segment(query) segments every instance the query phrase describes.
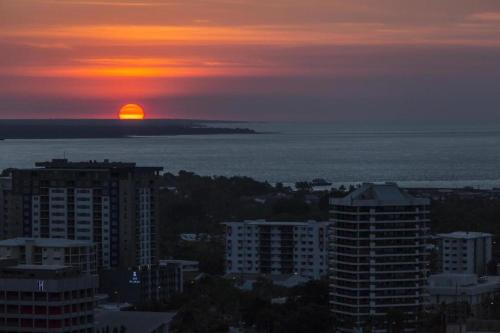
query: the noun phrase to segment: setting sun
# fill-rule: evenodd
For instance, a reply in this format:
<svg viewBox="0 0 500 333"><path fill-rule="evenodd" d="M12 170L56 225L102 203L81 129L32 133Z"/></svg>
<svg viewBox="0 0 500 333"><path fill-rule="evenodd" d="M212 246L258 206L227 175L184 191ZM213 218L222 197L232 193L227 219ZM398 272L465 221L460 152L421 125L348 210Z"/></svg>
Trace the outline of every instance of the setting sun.
<svg viewBox="0 0 500 333"><path fill-rule="evenodd" d="M119 119L122 120L143 120L145 116L144 112L141 106L140 106L136 104L127 104L122 107L121 108L119 114Z"/></svg>

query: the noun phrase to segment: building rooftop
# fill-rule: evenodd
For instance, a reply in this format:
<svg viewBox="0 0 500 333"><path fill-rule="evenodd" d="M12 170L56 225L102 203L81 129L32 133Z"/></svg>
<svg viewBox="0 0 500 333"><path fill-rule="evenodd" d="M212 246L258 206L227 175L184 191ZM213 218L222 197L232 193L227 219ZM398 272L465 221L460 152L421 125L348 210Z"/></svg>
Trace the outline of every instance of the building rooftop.
<svg viewBox="0 0 500 333"><path fill-rule="evenodd" d="M347 205L384 206L394 206L417 205L426 205L430 204L430 200L426 198L418 198L411 195L397 186L395 183L385 183L381 184L375 183L365 183L361 186L343 198L335 198L331 200L333 204Z"/></svg>
<svg viewBox="0 0 500 333"><path fill-rule="evenodd" d="M65 239L53 238L26 238L20 237L18 238L13 238L0 241L0 246L13 246L11 247L19 246L23 246L29 243L35 246L40 247L72 247L89 246L93 244L89 241L85 241Z"/></svg>
<svg viewBox="0 0 500 333"><path fill-rule="evenodd" d="M444 238L466 239L470 239L486 237L491 237L492 235L493 234L480 232L457 231L455 232L438 234L439 237Z"/></svg>
<svg viewBox="0 0 500 333"><path fill-rule="evenodd" d="M159 264L166 264L170 263L188 265L198 265L199 263L199 261L190 260L176 259L160 259L159 262Z"/></svg>
<svg viewBox="0 0 500 333"><path fill-rule="evenodd" d="M9 266L9 269L37 271L37 270L42 271L52 271L70 269L74 269L70 266L53 264L49 265L45 265L39 264L41 265L27 264L18 264L14 266Z"/></svg>
<svg viewBox="0 0 500 333"><path fill-rule="evenodd" d="M168 326L175 314L176 313L158 312L121 311L98 309L95 312L95 325L96 329L102 329L108 326L112 329L117 326L118 330L123 325L126 329L126 333L147 333L156 332L157 329L163 326L168 327Z"/></svg>
<svg viewBox="0 0 500 333"><path fill-rule="evenodd" d="M257 220L246 220L242 221L233 221L223 222L223 224L240 223L245 223L251 225L258 225L279 226L288 226L292 225L297 226L308 226L312 224L317 224L330 223L327 221L311 221L313 220L307 221L277 221Z"/></svg>
<svg viewBox="0 0 500 333"><path fill-rule="evenodd" d="M18 264L14 264L6 260L0 260L0 279L23 279L46 278L68 278L80 275L80 271L74 267L62 265L40 265Z"/></svg>

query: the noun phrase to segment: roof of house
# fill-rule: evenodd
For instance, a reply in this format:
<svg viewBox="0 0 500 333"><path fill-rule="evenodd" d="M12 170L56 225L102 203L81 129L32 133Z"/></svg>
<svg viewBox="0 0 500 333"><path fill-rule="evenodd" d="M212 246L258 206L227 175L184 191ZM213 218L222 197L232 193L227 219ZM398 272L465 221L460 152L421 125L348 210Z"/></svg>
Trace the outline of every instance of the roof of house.
<svg viewBox="0 0 500 333"><path fill-rule="evenodd" d="M176 313L158 312L123 311L97 309L95 312L95 324L96 328L104 328L108 326L111 328L124 326L127 333L149 333L154 332L163 325L168 326L175 314Z"/></svg>
<svg viewBox="0 0 500 333"><path fill-rule="evenodd" d="M308 226L316 224L327 224L331 222L325 221L311 221L313 220L305 221L272 221L264 220L260 219L262 220L256 220L234 221L228 221L221 224L237 224L239 223L251 225L266 226Z"/></svg>
<svg viewBox="0 0 500 333"><path fill-rule="evenodd" d="M479 232L459 231L454 231L456 232L438 234L439 237L444 238L466 239L470 239L487 237L491 237L493 235L489 233Z"/></svg>

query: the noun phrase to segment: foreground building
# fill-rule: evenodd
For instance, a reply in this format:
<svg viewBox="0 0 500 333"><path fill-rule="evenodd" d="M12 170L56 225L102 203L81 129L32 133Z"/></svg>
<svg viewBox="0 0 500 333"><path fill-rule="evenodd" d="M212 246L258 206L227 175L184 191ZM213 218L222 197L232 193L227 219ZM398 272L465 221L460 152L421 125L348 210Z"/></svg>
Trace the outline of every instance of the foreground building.
<svg viewBox="0 0 500 333"><path fill-rule="evenodd" d="M440 239L440 260L442 263L442 271L445 273L459 273L483 275L487 274L487 266L492 258L492 235L488 233L476 232L465 232L460 231L450 233L437 235Z"/></svg>
<svg viewBox="0 0 500 333"><path fill-rule="evenodd" d="M327 234L329 222L317 222L313 221L303 222L275 222L260 220L249 220L241 222L225 222L226 230L226 273L246 276L259 275L290 275L294 274L306 277L310 279L319 279L327 274L328 260L328 238Z"/></svg>
<svg viewBox="0 0 500 333"><path fill-rule="evenodd" d="M2 260L0 264L0 332L30 332L35 333L58 332L67 332L90 333L94 331L94 291L97 287L97 275L84 274L72 267L60 265L16 265L14 260Z"/></svg>
<svg viewBox="0 0 500 333"><path fill-rule="evenodd" d="M81 272L95 274L96 272L96 261L95 246L91 243L87 241L81 241L62 239L32 238L15 238L6 240L0 241L0 259L15 259L19 264L36 265L58 265L71 266L80 270Z"/></svg>
<svg viewBox="0 0 500 333"><path fill-rule="evenodd" d="M121 311L102 309L96 309L96 328L94 333L111 333L115 332L138 333L168 333L168 328L170 323L175 315L175 312L153 312L131 311Z"/></svg>
<svg viewBox="0 0 500 333"><path fill-rule="evenodd" d="M331 198L330 265L330 300L331 308L338 322L337 332L359 332L363 329L371 329L371 332L388 332L387 314L397 311L405 317L404 332L414 332L419 319L419 314L423 308L427 268L426 242L429 220L429 200L411 196L394 184L365 184L343 198Z"/></svg>
<svg viewBox="0 0 500 333"><path fill-rule="evenodd" d="M103 162L70 162L65 159L57 159L49 162L36 163L36 169L12 169L12 188L9 195L9 206L4 237L62 238L93 242L96 246L97 260L98 267L104 268L115 267L128 267L154 263L157 259L157 241L159 173L163 168L151 167L137 167L135 163Z"/></svg>

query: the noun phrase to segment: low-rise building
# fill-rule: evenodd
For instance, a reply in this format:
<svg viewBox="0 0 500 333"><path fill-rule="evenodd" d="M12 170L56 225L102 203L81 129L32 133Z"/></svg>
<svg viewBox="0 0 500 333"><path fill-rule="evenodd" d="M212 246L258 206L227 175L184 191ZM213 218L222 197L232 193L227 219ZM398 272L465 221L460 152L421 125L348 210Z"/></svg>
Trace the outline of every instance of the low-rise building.
<svg viewBox="0 0 500 333"><path fill-rule="evenodd" d="M159 266L166 265L179 265L181 269L181 273L182 275L181 280L185 283L194 279L199 275L199 262L192 260L170 259L159 260Z"/></svg>
<svg viewBox="0 0 500 333"><path fill-rule="evenodd" d="M37 265L62 265L74 267L85 273L96 273L96 258L95 247L91 242L63 239L39 238L14 238L0 241L0 259L16 259L20 264Z"/></svg>
<svg viewBox="0 0 500 333"><path fill-rule="evenodd" d="M113 302L126 302L134 304L153 302L157 301L161 302L169 300L174 295L183 292L184 283L190 279L193 279L198 273L198 261L176 260L160 260L158 264L138 267L131 269L123 269L107 270L100 272L100 292L108 294Z"/></svg>
<svg viewBox="0 0 500 333"><path fill-rule="evenodd" d="M492 297L500 292L500 276L487 276L479 277L475 274L459 274L443 273L441 274L431 275L428 280L427 291L429 295L430 304L438 305L443 303L447 304L456 303L468 303L474 313L483 301L492 299Z"/></svg>
<svg viewBox="0 0 500 333"><path fill-rule="evenodd" d="M138 274L140 289L140 294L141 302L161 301L165 301L169 299L174 295L183 291L182 263L175 263L161 262L156 265L143 266L139 269Z"/></svg>
<svg viewBox="0 0 500 333"><path fill-rule="evenodd" d="M327 275L328 267L328 230L329 222L318 222L314 221L300 222L276 222L261 220L248 220L241 222L225 222L226 229L225 252L227 274L254 275L290 275L294 274L313 279L319 279Z"/></svg>
<svg viewBox="0 0 500 333"><path fill-rule="evenodd" d="M15 260L3 260L0 264L0 332L30 332L34 333L57 332L68 332L91 333L94 328L94 292L97 286L97 275L83 274L76 268L62 265L24 265L14 264Z"/></svg>
<svg viewBox="0 0 500 333"><path fill-rule="evenodd" d="M437 234L440 239L440 260L442 264L442 273L459 273L476 274L480 276L487 274L487 265L492 257L492 235L488 233L478 232L468 232L459 231L445 234Z"/></svg>

